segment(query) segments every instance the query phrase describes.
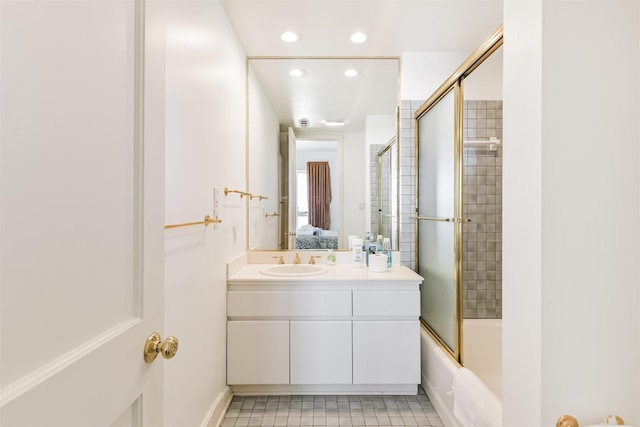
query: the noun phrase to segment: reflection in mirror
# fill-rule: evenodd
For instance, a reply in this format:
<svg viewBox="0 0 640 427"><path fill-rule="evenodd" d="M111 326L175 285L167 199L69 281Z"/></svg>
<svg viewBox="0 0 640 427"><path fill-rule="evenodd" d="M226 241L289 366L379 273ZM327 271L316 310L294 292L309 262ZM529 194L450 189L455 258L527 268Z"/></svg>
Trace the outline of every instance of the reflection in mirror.
<svg viewBox="0 0 640 427"><path fill-rule="evenodd" d="M368 232L390 238L394 249L398 249L397 169L379 168L377 153L396 138L399 77L399 57L383 58L249 58L247 62L247 161L248 173L247 192L268 196L267 200L249 199L247 245L248 250L348 249L348 235L363 236ZM388 161L382 158L382 165L397 163L398 144L389 147ZM322 178L314 179L316 163L324 164ZM378 191L378 175L382 171L381 180L388 188ZM294 69L302 71L294 78L289 72ZM357 76L344 74L348 70L357 70ZM372 159L369 154L374 151L377 158ZM378 197L388 197L381 204ZM325 187L319 186L318 181L324 182Z"/></svg>
<svg viewBox="0 0 640 427"><path fill-rule="evenodd" d="M382 235L390 238L391 246L394 250L398 250L398 237L399 233L398 224L398 177L399 157L397 140L394 136L389 143L379 148L372 159L371 170L371 181L376 183L375 188L372 184L371 211L371 230L378 235ZM371 145L373 156L373 149L377 147L376 145Z"/></svg>

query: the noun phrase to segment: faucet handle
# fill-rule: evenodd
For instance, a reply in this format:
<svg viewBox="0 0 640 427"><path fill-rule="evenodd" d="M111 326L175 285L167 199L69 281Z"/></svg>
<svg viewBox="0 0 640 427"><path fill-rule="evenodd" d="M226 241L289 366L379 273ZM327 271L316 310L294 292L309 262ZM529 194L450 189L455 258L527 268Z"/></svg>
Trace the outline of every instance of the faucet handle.
<svg viewBox="0 0 640 427"><path fill-rule="evenodd" d="M277 259L278 259L278 264L282 264L286 263L284 261L283 256L272 256L272 258Z"/></svg>
<svg viewBox="0 0 640 427"><path fill-rule="evenodd" d="M296 264L300 264L301 262L299 255L298 251L297 253L296 251L295 257L293 263Z"/></svg>
<svg viewBox="0 0 640 427"><path fill-rule="evenodd" d="M322 256L318 256L320 255L316 256L310 256L309 263L309 264L313 264L312 265L316 264L315 259L318 258L322 258Z"/></svg>

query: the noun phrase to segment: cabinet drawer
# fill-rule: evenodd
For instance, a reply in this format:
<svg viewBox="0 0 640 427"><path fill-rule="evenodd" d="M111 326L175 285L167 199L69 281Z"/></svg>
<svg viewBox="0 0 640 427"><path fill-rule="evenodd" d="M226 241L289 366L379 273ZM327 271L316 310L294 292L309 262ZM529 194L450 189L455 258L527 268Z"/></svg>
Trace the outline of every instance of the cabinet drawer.
<svg viewBox="0 0 640 427"><path fill-rule="evenodd" d="M353 291L353 315L370 317L397 316L418 317L420 314L420 298L419 291Z"/></svg>
<svg viewBox="0 0 640 427"><path fill-rule="evenodd" d="M339 317L351 316L351 292L339 291L322 292L318 291L292 292L282 291L228 291L228 317L249 317L253 318L266 317L316 317L320 316Z"/></svg>

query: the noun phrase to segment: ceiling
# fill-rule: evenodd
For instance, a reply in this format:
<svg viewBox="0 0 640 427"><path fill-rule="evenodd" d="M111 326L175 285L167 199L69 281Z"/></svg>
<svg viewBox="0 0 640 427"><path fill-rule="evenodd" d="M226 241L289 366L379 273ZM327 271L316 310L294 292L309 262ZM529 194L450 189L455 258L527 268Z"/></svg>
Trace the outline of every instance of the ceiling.
<svg viewBox="0 0 640 427"><path fill-rule="evenodd" d="M403 52L472 52L502 21L502 1L493 0L220 0L247 56L343 56L347 57L378 56L400 57ZM348 124L338 131L364 131L364 115L369 114L381 114L381 99L397 99L397 78L388 72L360 63L359 76L348 78L344 77L344 64L333 62L335 68L324 62L322 76L319 69L312 71L312 64L295 65L305 71L304 76L295 78L287 74L293 64L286 61L274 61L269 65L262 61L254 61L253 68L267 95L281 125L298 127L298 120L303 117L312 120L311 128L322 128L323 132L337 129L324 127L324 120L343 119ZM283 42L280 37L285 30L295 32L300 38L294 43ZM367 34L367 40L359 45L348 40L351 34L358 31ZM315 69L320 65L321 60L315 60Z"/></svg>

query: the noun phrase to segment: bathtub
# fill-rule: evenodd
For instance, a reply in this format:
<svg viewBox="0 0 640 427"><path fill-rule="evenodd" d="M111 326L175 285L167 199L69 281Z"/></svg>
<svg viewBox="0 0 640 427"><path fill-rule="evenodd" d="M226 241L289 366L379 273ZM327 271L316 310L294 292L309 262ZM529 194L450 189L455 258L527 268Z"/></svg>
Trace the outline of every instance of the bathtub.
<svg viewBox="0 0 640 427"><path fill-rule="evenodd" d="M493 319L464 319L464 366L472 370L484 383L487 387L497 398L501 398L501 387L502 353L501 349L502 321ZM458 370L458 366L441 348L425 329L421 327L421 357L422 385L434 407L446 427L462 427L453 415L454 396L451 392L455 376Z"/></svg>

